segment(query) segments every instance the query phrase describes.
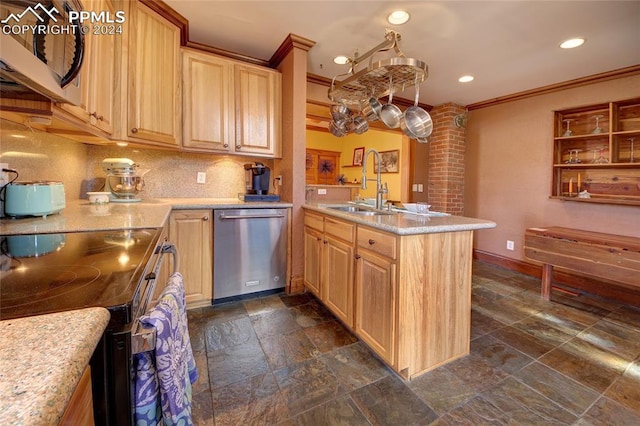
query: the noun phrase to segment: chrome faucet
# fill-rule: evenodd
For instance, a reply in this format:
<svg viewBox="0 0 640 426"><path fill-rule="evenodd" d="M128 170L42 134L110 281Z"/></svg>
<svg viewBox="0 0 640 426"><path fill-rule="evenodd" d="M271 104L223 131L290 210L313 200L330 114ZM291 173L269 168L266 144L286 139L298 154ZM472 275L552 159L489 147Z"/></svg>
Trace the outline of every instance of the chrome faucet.
<svg viewBox="0 0 640 426"><path fill-rule="evenodd" d="M367 189L367 180L376 180L376 197L375 208L380 209L382 208L382 204L383 194L388 193L387 183L383 185L381 181L381 171L380 156L379 152L374 149L369 149L366 153L363 159L362 180L361 188L365 190ZM373 153L375 157L375 160L378 164L377 177L376 179L371 179L367 178L367 160L370 153Z"/></svg>

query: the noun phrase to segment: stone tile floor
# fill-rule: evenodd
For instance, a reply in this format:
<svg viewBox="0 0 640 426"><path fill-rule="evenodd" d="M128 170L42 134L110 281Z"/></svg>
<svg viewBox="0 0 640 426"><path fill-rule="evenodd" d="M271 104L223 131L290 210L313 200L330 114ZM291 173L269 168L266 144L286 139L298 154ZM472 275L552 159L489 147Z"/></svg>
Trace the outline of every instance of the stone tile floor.
<svg viewBox="0 0 640 426"><path fill-rule="evenodd" d="M452 424L531 425L571 424L578 425L640 425L640 309L596 297L568 295L555 291L549 303L539 299L540 279L475 261L473 272L471 354L432 371L411 382L405 382L379 361L366 346L340 324L324 306L311 295L278 295L189 311L189 328L200 377L194 385L194 420L197 425L448 425Z"/></svg>

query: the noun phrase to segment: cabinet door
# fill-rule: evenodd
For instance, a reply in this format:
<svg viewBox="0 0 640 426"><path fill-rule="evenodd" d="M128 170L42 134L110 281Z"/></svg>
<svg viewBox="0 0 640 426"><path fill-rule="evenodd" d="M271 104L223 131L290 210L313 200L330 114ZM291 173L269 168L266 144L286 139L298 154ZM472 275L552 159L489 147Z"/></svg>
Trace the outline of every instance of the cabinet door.
<svg viewBox="0 0 640 426"><path fill-rule="evenodd" d="M101 34L92 36L92 41L90 45L89 55L91 74L85 78L91 81L91 91L89 95L90 114L90 123L101 130L109 134L113 134L113 121L114 95L116 75L115 58L115 48L116 42L120 42L121 34L114 34L108 35ZM108 11L111 15L115 15L115 6L111 0L90 0L91 9L99 12Z"/></svg>
<svg viewBox="0 0 640 426"><path fill-rule="evenodd" d="M274 156L280 156L281 134L281 75L277 72L257 67L236 64L234 68L235 108L235 120L236 124L235 135L236 144L234 149L239 153L247 153Z"/></svg>
<svg viewBox="0 0 640 426"><path fill-rule="evenodd" d="M80 105L61 103L59 107L85 122L103 131L109 135L113 132L113 112L115 68L115 41L120 38L120 34L95 34L89 30L85 35L85 53L80 77L81 89L81 101ZM104 11L109 13L113 16L115 12L114 6L110 0L83 0L85 10L99 12Z"/></svg>
<svg viewBox="0 0 640 426"><path fill-rule="evenodd" d="M364 250L359 250L358 255L356 277L355 330L357 335L364 341L384 360L392 366L395 361L393 343L395 339L396 307L396 265L392 261Z"/></svg>
<svg viewBox="0 0 640 426"><path fill-rule="evenodd" d="M318 297L321 298L321 279L322 257L323 238L322 233L305 226L304 237L304 281L307 288Z"/></svg>
<svg viewBox="0 0 640 426"><path fill-rule="evenodd" d="M180 68L179 56L180 34L178 28L140 2L134 2L132 6L129 47L128 83L127 88L128 101L127 124L127 137L166 145L179 145L181 116L181 100L179 72Z"/></svg>
<svg viewBox="0 0 640 426"><path fill-rule="evenodd" d="M350 327L353 327L353 287L354 275L353 271L354 257L354 251L353 246L327 235L325 238L326 244L324 245L325 255L323 282L323 295L322 299L337 317Z"/></svg>
<svg viewBox="0 0 640 426"><path fill-rule="evenodd" d="M183 137L182 145L187 150L212 151L228 151L234 139L233 134L232 111L229 96L231 77L231 67L229 62L216 56L183 50L183 100L184 114Z"/></svg>
<svg viewBox="0 0 640 426"><path fill-rule="evenodd" d="M170 241L174 243L178 251L179 269L184 278L187 304L191 307L210 305L212 300L212 291L213 287L212 276L212 239L211 210L179 210L171 213L170 219L169 236Z"/></svg>

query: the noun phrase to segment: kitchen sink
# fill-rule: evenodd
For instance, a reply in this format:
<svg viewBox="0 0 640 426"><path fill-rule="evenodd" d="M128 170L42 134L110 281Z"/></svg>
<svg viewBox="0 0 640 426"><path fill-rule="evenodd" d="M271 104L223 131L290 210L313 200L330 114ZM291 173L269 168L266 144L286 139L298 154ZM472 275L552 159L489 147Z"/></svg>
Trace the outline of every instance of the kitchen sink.
<svg viewBox="0 0 640 426"><path fill-rule="evenodd" d="M346 206L328 206L327 208L344 212L367 216L384 215L392 215L396 212L378 210L374 210L370 208L368 208L357 206L350 205Z"/></svg>

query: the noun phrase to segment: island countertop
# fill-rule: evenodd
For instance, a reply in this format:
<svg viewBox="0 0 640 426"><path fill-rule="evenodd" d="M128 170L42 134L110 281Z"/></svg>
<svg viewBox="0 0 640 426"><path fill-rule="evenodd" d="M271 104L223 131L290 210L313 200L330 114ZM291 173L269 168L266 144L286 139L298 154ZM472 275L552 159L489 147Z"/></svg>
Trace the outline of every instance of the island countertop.
<svg viewBox="0 0 640 426"><path fill-rule="evenodd" d="M88 308L78 310L0 321L0 415L0 424L41 425L54 425L58 424L109 321L110 315L105 308Z"/></svg>
<svg viewBox="0 0 640 426"><path fill-rule="evenodd" d="M278 202L245 202L235 198L161 198L159 199L144 199L140 202L132 203L111 202L106 204L91 204L85 199L67 201L67 205L61 213L49 215L45 218L40 217L4 218L0 220L0 235L10 235L54 233L130 229L159 228L165 225L172 209L215 209L238 208L284 208L291 207L292 203Z"/></svg>
<svg viewBox="0 0 640 426"><path fill-rule="evenodd" d="M335 203L328 202L308 203L302 205L304 209L328 215L399 235L410 235L431 233L454 232L458 231L488 229L496 227L496 223L488 220L457 216L434 212L429 215L420 215L402 212L395 212L388 214L369 216L335 210L329 207L337 205L345 205L344 201Z"/></svg>

